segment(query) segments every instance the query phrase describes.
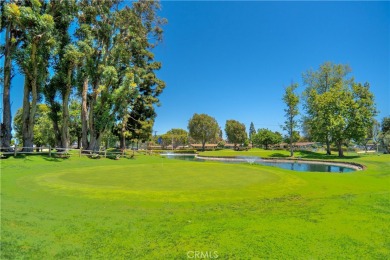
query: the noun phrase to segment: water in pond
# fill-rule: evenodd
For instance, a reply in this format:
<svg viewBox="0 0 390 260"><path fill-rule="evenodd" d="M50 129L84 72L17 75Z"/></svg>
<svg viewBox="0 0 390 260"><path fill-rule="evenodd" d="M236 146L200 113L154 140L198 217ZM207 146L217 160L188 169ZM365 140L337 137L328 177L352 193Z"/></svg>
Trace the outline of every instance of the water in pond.
<svg viewBox="0 0 390 260"><path fill-rule="evenodd" d="M347 167L337 165L333 165L317 163L288 162L281 162L269 161L263 160L258 157L238 157L230 159L220 158L214 160L228 163L242 163L259 164L268 166L272 166L295 171L316 172L333 172L344 173L351 172L355 171L355 169ZM164 154L167 158L171 158L190 161L207 161L200 158L196 158L195 155L181 154L183 155L171 154Z"/></svg>

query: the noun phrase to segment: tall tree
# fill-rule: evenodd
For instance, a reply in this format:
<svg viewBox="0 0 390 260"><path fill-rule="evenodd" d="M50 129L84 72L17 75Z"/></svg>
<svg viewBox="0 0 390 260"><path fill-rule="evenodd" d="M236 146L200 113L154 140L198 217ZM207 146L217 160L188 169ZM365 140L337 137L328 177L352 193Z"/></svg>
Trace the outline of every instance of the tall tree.
<svg viewBox="0 0 390 260"><path fill-rule="evenodd" d="M237 149L237 144L241 144L245 142L247 140L247 136L246 129L245 125L235 120L227 120L225 126L225 132L227 136L227 138L229 142L234 144L234 148Z"/></svg>
<svg viewBox="0 0 390 260"><path fill-rule="evenodd" d="M205 148L205 144L210 141L216 138L218 135L220 129L216 119L206 114L196 114L196 112L190 120L189 119L188 128L190 137L196 141L197 142L201 142L203 151Z"/></svg>
<svg viewBox="0 0 390 260"><path fill-rule="evenodd" d="M254 135L255 133L256 135L256 130L253 122L251 122L249 130L249 139L252 140L252 138Z"/></svg>
<svg viewBox="0 0 390 260"><path fill-rule="evenodd" d="M120 10L117 1L105 1L91 7L90 2L85 0L80 2L79 23L79 29L76 34L80 43L80 47L87 49L87 54L82 64L86 64L85 69L80 73L82 80L82 119L84 123L88 117L88 124L83 123L83 146L87 144L89 149L94 150L99 144L101 134L107 129L112 128L115 121L121 122L122 135L127 131L133 131L132 136L136 135L144 139L151 135L144 131L151 129L150 125L154 122L155 113L153 105L159 103L158 96L166 85L156 77L155 73L162 65L154 60L154 56L151 50L160 39L162 34L160 18L155 14L159 7L158 3L151 1L134 2L132 8L126 7Z"/></svg>
<svg viewBox="0 0 390 260"><path fill-rule="evenodd" d="M3 56L4 58L4 67L0 70L3 75L2 81L3 87L3 113L2 117L3 121L1 124L0 131L1 139L0 146L6 150L10 147L12 135L11 130L12 121L11 112L10 93L12 73L12 61L14 58L16 48L20 41L21 37L23 33L16 27L10 18L11 14L18 15L19 9L16 4L10 5L6 5L4 0L1 4L0 9L1 7L0 13L4 13L7 8L7 15L1 15L1 21L0 32L3 33L4 29L5 44L0 50L0 57Z"/></svg>
<svg viewBox="0 0 390 260"><path fill-rule="evenodd" d="M70 82L69 77L73 78L74 61L68 59L72 59L71 54L66 52L74 51L74 47L71 43L70 24L74 21L77 9L77 5L75 0L69 0L67 1L50 1L48 5L48 13L53 16L55 23L54 25L53 36L56 40L55 51L51 58L52 68L54 73L45 86L43 93L45 97L45 100L50 110L49 115L53 123L53 126L56 138L56 145L60 147L67 147L68 143L66 132L67 125L67 113L61 113L68 104L69 97L67 95L69 89L74 87L69 85ZM65 116L65 124L63 124L64 118ZM74 62L77 63L78 59Z"/></svg>
<svg viewBox="0 0 390 260"><path fill-rule="evenodd" d="M63 59L63 62L67 64L63 67L66 67L66 75L64 87L63 87L61 92L62 96L62 117L61 138L62 148L67 148L70 142L69 129L69 101L74 81L74 70L81 60L82 54L73 44L68 44L65 48Z"/></svg>
<svg viewBox="0 0 390 260"><path fill-rule="evenodd" d="M298 124L298 122L296 118L298 116L299 112L298 106L299 102L299 96L296 94L294 92L298 86L298 84L292 84L285 89L285 93L283 97L283 101L284 101L287 107L287 108L284 109L285 113L286 121L285 120L283 129L287 132L290 139L290 156L292 157L294 156L293 143L295 129L297 128Z"/></svg>
<svg viewBox="0 0 390 260"><path fill-rule="evenodd" d="M16 53L16 60L25 77L23 104L23 146L32 148L27 148L24 150L32 151L34 131L35 115L37 107L37 103L41 89L47 78L50 52L55 42L52 34L54 26L54 21L52 16L47 13L47 5L38 1L31 1L29 6L19 6L13 3L5 5L5 14L12 23L24 32L23 43Z"/></svg>
<svg viewBox="0 0 390 260"><path fill-rule="evenodd" d="M80 101L76 99L72 99L70 102L69 107L69 130L70 138L69 136L70 143L77 142L77 148L79 149L81 146L81 132L82 134L81 125L81 117L80 113L81 109L81 105Z"/></svg>
<svg viewBox="0 0 390 260"><path fill-rule="evenodd" d="M318 139L324 138L330 142L334 143L338 149L338 156L343 157L343 151L342 146L352 140L360 143L366 136L366 130L373 122L373 118L376 114L376 112L373 93L371 93L369 83L363 84L353 82L353 79L349 80L344 79L340 77L328 86L326 90L319 88L309 87L306 91L306 107L310 123L311 131ZM336 67L343 71L343 66L339 65L332 65L331 68L337 72ZM345 75L345 73L338 73L341 75Z"/></svg>
<svg viewBox="0 0 390 260"><path fill-rule="evenodd" d="M313 138L326 144L326 150L328 155L332 154L330 147L332 140L331 133L331 127L332 113L329 109L321 110L318 109L313 102L313 97L316 95L324 95L338 84L346 85L351 85L354 79L347 77L351 71L350 67L348 65L334 64L330 62L326 62L321 65L317 71L309 70L303 74L303 81L306 86L303 97L304 97L304 107L306 111L306 123L310 128L309 132Z"/></svg>

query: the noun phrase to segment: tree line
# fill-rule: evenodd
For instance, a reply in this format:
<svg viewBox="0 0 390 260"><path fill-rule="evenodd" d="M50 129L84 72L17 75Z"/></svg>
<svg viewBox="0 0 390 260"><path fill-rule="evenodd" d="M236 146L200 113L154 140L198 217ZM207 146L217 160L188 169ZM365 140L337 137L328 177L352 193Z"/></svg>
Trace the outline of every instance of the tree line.
<svg viewBox="0 0 390 260"><path fill-rule="evenodd" d="M32 147L40 138L35 130L37 123L44 126L36 112L45 114L49 119L53 135L50 141L55 146L67 148L70 144L72 132L78 127L77 133L82 147L89 150L94 150L98 148L104 135L110 133L120 138L122 147L127 139L146 140L150 138L155 116L155 105L159 104L159 96L165 87L165 83L155 75L162 64L154 59L153 49L162 39L162 26L166 21L157 15L160 5L155 1L134 1L130 6L119 0L94 1L88 0L51 1L33 0L30 1L1 1L1 29L5 36L5 42L1 49L1 54L4 58L4 65L2 69L3 99L3 121L1 127L1 145L3 149L9 148L11 143L11 123L10 96L11 78L18 72L24 76L23 106L15 118L19 129L16 129L24 147ZM77 126L72 125L75 121L78 116ZM39 104L43 99L46 105Z"/></svg>
<svg viewBox="0 0 390 260"><path fill-rule="evenodd" d="M301 94L297 93L298 84L294 83L285 88L285 92L282 99L285 104L285 121L281 127L287 134L283 137L281 133L264 128L256 130L252 122L249 128L249 139L244 124L234 120L227 120L224 129L227 137L227 141L234 144L235 149L238 145L244 145L250 142L255 146L263 146L266 150L272 145L278 144L284 141L290 145L290 155L294 155L293 144L301 139L299 129L305 135L304 140L322 143L326 146L326 154L331 155L331 147L334 146L337 150L340 157L344 155L343 148L352 143L367 145L368 140L377 145L381 145L386 152L388 152L390 143L389 117L385 117L381 124L374 119L377 113L374 96L370 89L369 83L358 83L350 76L351 68L347 65L325 62L316 70L309 70L303 73L303 83L305 88ZM204 150L206 142L222 142L222 131L214 118L206 114L194 114L188 124L188 133L182 129L175 129L162 136L166 144L173 143L175 136L180 137L182 143L186 143L182 140L191 140L201 143ZM302 104L303 112L299 111L299 104Z"/></svg>

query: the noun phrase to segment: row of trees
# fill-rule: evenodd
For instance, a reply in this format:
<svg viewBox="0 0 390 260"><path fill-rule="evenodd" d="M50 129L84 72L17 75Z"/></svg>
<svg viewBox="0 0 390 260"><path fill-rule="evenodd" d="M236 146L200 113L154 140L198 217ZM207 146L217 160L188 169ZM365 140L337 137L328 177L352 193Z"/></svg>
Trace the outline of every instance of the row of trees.
<svg viewBox="0 0 390 260"><path fill-rule="evenodd" d="M305 112L303 116L303 127L306 133L310 136L312 140L326 144L327 155L331 155L331 143L337 147L339 156L343 156L343 146L351 142L360 143L367 139L368 133L374 124L374 117L377 113L374 100L374 96L370 90L369 83L362 84L355 82L354 78L350 76L351 70L348 65L336 64L326 62L320 66L318 70L314 71L310 70L303 74L303 82L306 87L302 95L303 107ZM298 126L298 122L297 118L298 112L299 96L293 92L297 88L297 84L293 84L287 88L283 99L287 106L286 113L286 118L284 129L288 131L291 141ZM293 155L293 151L291 147L291 155Z"/></svg>
<svg viewBox="0 0 390 260"><path fill-rule="evenodd" d="M283 127L287 134L285 142L290 144L290 152L293 157L293 143L299 139L298 128L301 126L312 141L325 143L327 155L331 155L331 144L336 146L340 157L343 157L343 145L347 145L352 141L358 144L364 143L369 139L377 140L386 146L387 134L386 125L380 134L374 134L376 122L374 118L377 113L374 100L374 96L370 90L369 83L362 84L355 82L354 78L350 76L351 70L348 65L336 64L326 62L315 71L309 70L303 74L303 82L306 87L301 96L295 92L299 84L292 84L286 88L282 99L286 105L285 112L285 121ZM195 114L190 120L188 125L189 135L192 139L201 143L204 150L205 143L211 140L215 140L220 130L217 121L213 118L204 114ZM249 129L249 138L253 145L263 145L267 150L269 146L284 141L281 133L271 131L267 129L259 129L257 133L252 122ZM248 139L244 124L234 120L226 120L225 131L228 142L233 143L235 147ZM300 101L303 105L304 111L303 120L298 120ZM382 122L382 128L386 124Z"/></svg>
<svg viewBox="0 0 390 260"><path fill-rule="evenodd" d="M10 147L11 135L10 87L11 79L17 70L24 75L23 109L20 116L22 124L21 135L23 146L30 147L39 140L34 137L34 128L37 122L38 100L45 99L47 114L51 121L55 146L68 147L70 143L70 129L71 120L70 107L72 98L78 100L79 108L82 147L92 150L98 148L102 138L108 130L119 137L123 146L126 139L136 138L146 140L150 138L155 116L154 106L160 102L158 98L166 84L156 77L155 71L161 69L161 63L154 60L153 48L163 39L161 26L165 21L156 15L160 5L154 1L143 1L133 2L131 6L125 5L119 0L96 1L85 0L55 1L1 1L1 28L5 36L5 43L0 52L4 56L3 85L3 120L1 130L1 147L6 148Z"/></svg>
<svg viewBox="0 0 390 260"><path fill-rule="evenodd" d="M203 151L207 142L217 143L222 145L223 143L222 131L216 119L206 114L194 114L188 124L188 132L183 129L172 129L160 136L157 136L154 141L159 143L164 147L171 145L175 147L190 144L188 143L197 142L202 144ZM249 141L245 125L235 120L227 120L224 128L228 142L234 144L234 148L237 149L239 145L248 145ZM255 130L251 138L254 145L263 146L267 149L272 145L282 142L282 135L277 132L273 132L267 129L259 129L257 133Z"/></svg>

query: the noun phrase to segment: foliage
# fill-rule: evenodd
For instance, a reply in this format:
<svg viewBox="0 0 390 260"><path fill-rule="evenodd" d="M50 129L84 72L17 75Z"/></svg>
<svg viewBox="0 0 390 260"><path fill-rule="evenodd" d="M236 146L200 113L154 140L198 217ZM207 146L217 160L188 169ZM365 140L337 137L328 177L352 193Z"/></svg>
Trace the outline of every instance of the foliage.
<svg viewBox="0 0 390 260"><path fill-rule="evenodd" d="M318 141L326 143L328 154L330 153L330 143L334 142L339 149L339 157L343 156L342 145L352 140L359 142L365 138L366 134L366 130L373 122L373 118L376 114L374 99L368 83L364 84L356 83L353 80L346 77L350 71L349 67L345 65L336 65L329 63L324 63L317 72L308 72L304 78L307 87L304 94L305 98L306 121L310 129L310 134Z"/></svg>
<svg viewBox="0 0 390 260"><path fill-rule="evenodd" d="M249 130L249 139L252 140L253 135L257 133L256 132L255 127L253 122L251 122Z"/></svg>
<svg viewBox="0 0 390 260"><path fill-rule="evenodd" d="M41 90L47 79L48 75L49 59L57 40L53 37L54 25L54 21L53 16L48 13L47 5L43 4L39 1L31 1L29 5L24 5L13 3L5 4L4 13L8 20L8 22L13 24L24 33L20 48L16 50L14 58L21 71L25 76L24 96L23 105L23 124L22 137L24 145L31 148L34 136L35 113L36 115L37 104Z"/></svg>
<svg viewBox="0 0 390 260"><path fill-rule="evenodd" d="M329 109L321 110L315 102L313 102L314 96L326 94L327 92L337 84L346 85L351 85L352 79L347 77L351 71L350 67L348 65L334 64L330 62L326 62L321 65L317 71L309 70L303 74L303 81L306 86L303 96L305 102L304 107L306 111L305 121L307 129L313 139L320 142L326 143L327 147L327 153L331 155L330 147L331 141L331 123L333 111Z"/></svg>
<svg viewBox="0 0 390 260"><path fill-rule="evenodd" d="M155 106L159 104L159 96L165 87L165 83L157 77L156 73L161 67L161 63L155 60L152 50L162 39L162 26L167 22L156 15L161 5L155 1L141 1L123 5L121 0L111 0L93 3L87 0L71 1L19 1L1 4L4 15L1 20L14 26L25 35L21 39L21 45L13 56L25 77L25 85L23 109L23 139L32 146L34 118L37 103L43 93L50 111L49 116L52 121L56 144L65 148L72 140L75 135L79 144L82 139L84 148L97 149L102 138L107 130L113 130L116 135L120 137L121 145L127 140L137 141L145 141L150 139L155 117ZM81 98L80 116L76 116L73 109L74 105L70 99L73 93ZM71 32L75 32L72 37Z"/></svg>
<svg viewBox="0 0 390 260"><path fill-rule="evenodd" d="M38 104L35 116L35 123L33 131L34 131L34 137L33 141L36 146L45 146L49 145L53 147L55 146L55 137L51 120L50 121L49 114L50 112L48 106L44 104ZM14 123L15 137L18 141L19 144L24 146L23 142L22 124L23 126L22 119L22 114L23 112L21 108L17 110L14 119Z"/></svg>
<svg viewBox="0 0 390 260"><path fill-rule="evenodd" d="M385 153L389 153L390 149L390 117L385 117L382 119L381 126L381 132L379 135L378 141L379 141L385 150Z"/></svg>
<svg viewBox="0 0 390 260"><path fill-rule="evenodd" d="M70 101L69 108L69 127L70 139L69 139L71 144L75 142L77 142L78 146L79 149L80 147L80 143L82 131L81 126L81 117L80 115L81 105L79 101L80 100L74 99Z"/></svg>
<svg viewBox="0 0 390 260"><path fill-rule="evenodd" d="M290 145L290 156L294 155L293 147L292 143L294 142L294 135L296 131L297 125L298 127L298 122L296 118L298 116L299 112L298 106L299 102L299 96L296 94L294 92L298 86L298 84L291 84L290 86L285 89L285 93L283 97L283 101L284 101L287 107L285 110L284 108L286 121L284 123L283 130L287 131L287 135L288 135L290 140L288 142Z"/></svg>
<svg viewBox="0 0 390 260"><path fill-rule="evenodd" d="M226 132L228 142L233 143L235 148L236 148L237 144L241 144L245 142L247 140L247 136L246 129L245 125L235 120L227 120L225 126L225 134Z"/></svg>
<svg viewBox="0 0 390 260"><path fill-rule="evenodd" d="M203 151L205 148L205 143L217 138L220 130L219 126L216 120L212 117L206 114L197 114L195 113L191 119L190 119L188 124L189 136L195 140L197 142L201 142Z"/></svg>
<svg viewBox="0 0 390 260"><path fill-rule="evenodd" d="M282 142L283 139L281 134L277 132L272 132L272 131L268 129L262 128L263 129L258 129L257 133L253 136L253 144L256 146L265 146L265 149L268 149L270 145L274 145Z"/></svg>
<svg viewBox="0 0 390 260"><path fill-rule="evenodd" d="M301 138L300 135L299 131L293 131L292 139L292 143L296 143L296 142L300 141ZM289 135L285 135L283 138L283 142L288 143L286 144L290 144L291 140L291 136Z"/></svg>
<svg viewBox="0 0 390 260"><path fill-rule="evenodd" d="M388 132L390 132L390 117L385 117L382 119L381 126L381 131L385 133Z"/></svg>
<svg viewBox="0 0 390 260"><path fill-rule="evenodd" d="M226 143L224 140L222 140L218 142L217 145L218 148L224 148Z"/></svg>
<svg viewBox="0 0 390 260"><path fill-rule="evenodd" d="M161 145L164 147L168 146L169 145L173 145L173 148L175 148L179 146L183 146L188 144L188 132L186 131L187 130L174 128L174 129L169 130L167 133L162 135L161 137L162 141Z"/></svg>

